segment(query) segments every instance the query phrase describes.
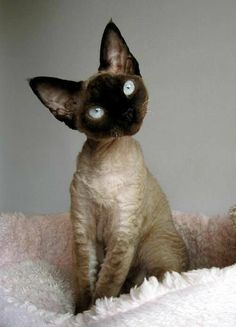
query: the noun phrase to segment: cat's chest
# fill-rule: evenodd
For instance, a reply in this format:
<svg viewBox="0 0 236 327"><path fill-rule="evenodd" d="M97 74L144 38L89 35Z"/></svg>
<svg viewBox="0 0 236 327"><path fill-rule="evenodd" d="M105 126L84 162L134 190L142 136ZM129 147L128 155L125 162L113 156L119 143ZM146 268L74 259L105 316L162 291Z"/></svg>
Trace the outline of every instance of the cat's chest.
<svg viewBox="0 0 236 327"><path fill-rule="evenodd" d="M143 159L140 148L137 142L129 138L124 138L115 141L108 149L108 147L103 151L91 151L88 145L84 147L82 152L78 158L77 167L80 178L80 190L82 190L83 194L97 204L105 206L113 206L114 202L117 203L119 200L124 201L124 195L129 190L137 186L140 182L140 177L144 169Z"/></svg>
<svg viewBox="0 0 236 327"><path fill-rule="evenodd" d="M132 177L129 169L126 166L126 169L112 169L112 167L106 167L100 168L91 167L91 169L87 169L87 173L81 176L81 186L89 197L93 201L98 204L105 205L112 205L113 202L116 201L120 194L124 189L129 181L130 181Z"/></svg>

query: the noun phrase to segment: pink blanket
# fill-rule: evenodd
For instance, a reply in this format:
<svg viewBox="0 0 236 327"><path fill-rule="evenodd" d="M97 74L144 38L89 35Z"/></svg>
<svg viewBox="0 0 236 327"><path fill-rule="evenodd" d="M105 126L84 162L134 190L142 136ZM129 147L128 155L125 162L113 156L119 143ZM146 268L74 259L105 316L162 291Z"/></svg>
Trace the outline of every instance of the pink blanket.
<svg viewBox="0 0 236 327"><path fill-rule="evenodd" d="M37 216L25 216L22 214L1 214L0 219L0 266L11 263L20 262L26 260L42 259L52 264L70 271L72 270L74 263L72 255L72 239L71 226L69 214L57 214ZM173 216L177 228L184 239L188 248L190 257L191 269L206 267L224 267L235 263L236 255L236 223L232 217L228 216L219 216L209 217L204 215L190 214L186 214L174 211Z"/></svg>
<svg viewBox="0 0 236 327"><path fill-rule="evenodd" d="M139 288L132 291L130 295L123 296L119 299L99 300L93 310L73 317L74 301L73 285L74 279L74 261L72 247L72 237L70 220L68 214L58 214L43 216L25 216L21 214L1 214L0 219L0 326L25 327L61 325L60 326L137 326L138 321L134 318L140 315L142 326L179 326L186 325L186 321L190 321L192 326L218 326L211 324L213 317L225 315L219 326L236 326L236 265L236 230L235 218L228 216L209 217L202 215L185 214L178 212L174 212L174 219L177 228L183 237L189 250L191 269L199 269L185 274L167 274L163 284L159 284L155 277L146 282ZM188 302L197 305L188 306L183 310L185 296ZM231 266L220 270L213 269L202 269L198 268L224 267ZM208 310L209 322L206 317L206 307ZM194 309L197 313L193 321ZM218 294L218 298L214 298L213 294ZM205 304L204 298L208 298Z"/></svg>

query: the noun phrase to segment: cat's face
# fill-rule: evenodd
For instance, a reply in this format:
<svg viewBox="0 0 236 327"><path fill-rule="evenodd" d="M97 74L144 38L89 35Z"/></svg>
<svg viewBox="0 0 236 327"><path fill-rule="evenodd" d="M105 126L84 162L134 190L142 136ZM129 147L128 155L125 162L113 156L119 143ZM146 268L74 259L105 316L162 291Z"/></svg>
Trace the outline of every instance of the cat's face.
<svg viewBox="0 0 236 327"><path fill-rule="evenodd" d="M87 80L78 82L68 81L50 77L37 77L30 80L30 85L34 92L45 106L49 109L58 120L62 121L72 129L76 129L86 134L88 138L97 139L116 137L135 134L140 128L147 109L148 95L140 74L138 63L131 53L119 31L115 24L110 22L106 27L103 35L100 52L100 61L99 72L91 77Z"/></svg>

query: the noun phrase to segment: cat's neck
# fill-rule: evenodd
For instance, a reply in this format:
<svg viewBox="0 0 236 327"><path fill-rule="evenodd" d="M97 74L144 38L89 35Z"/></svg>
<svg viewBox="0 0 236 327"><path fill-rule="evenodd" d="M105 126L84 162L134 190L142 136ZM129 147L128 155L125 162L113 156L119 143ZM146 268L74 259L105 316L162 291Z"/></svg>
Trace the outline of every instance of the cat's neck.
<svg viewBox="0 0 236 327"><path fill-rule="evenodd" d="M82 151L91 157L99 159L108 155L110 156L111 155L118 152L120 156L125 153L128 148L132 147L132 144L137 142L130 136L124 136L122 137L96 140L92 139L87 139L85 143Z"/></svg>
<svg viewBox="0 0 236 327"><path fill-rule="evenodd" d="M97 140L88 138L86 141L85 145L86 145L88 149L92 152L103 152L108 150L116 144L120 142L120 138L109 138Z"/></svg>
<svg viewBox="0 0 236 327"><path fill-rule="evenodd" d="M77 168L81 173L90 174L93 170L99 171L103 173L111 173L111 171L126 171L128 168L133 171L134 167L141 166L145 165L143 156L141 148L139 144L133 137L129 136L122 136L124 137L102 140L95 140L87 139L78 157L77 164Z"/></svg>

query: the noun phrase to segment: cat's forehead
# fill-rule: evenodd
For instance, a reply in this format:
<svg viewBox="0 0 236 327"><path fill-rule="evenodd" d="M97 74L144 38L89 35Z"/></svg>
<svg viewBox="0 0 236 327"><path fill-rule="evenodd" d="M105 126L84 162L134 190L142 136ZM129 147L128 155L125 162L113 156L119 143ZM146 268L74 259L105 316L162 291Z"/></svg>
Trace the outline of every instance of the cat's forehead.
<svg viewBox="0 0 236 327"><path fill-rule="evenodd" d="M142 79L140 76L134 75L122 74L104 73L100 73L100 72L90 77L86 82L86 88L88 91L92 91L96 89L100 90L105 89L114 89L122 87L125 83L129 80L133 81L137 86L137 87L143 85Z"/></svg>

